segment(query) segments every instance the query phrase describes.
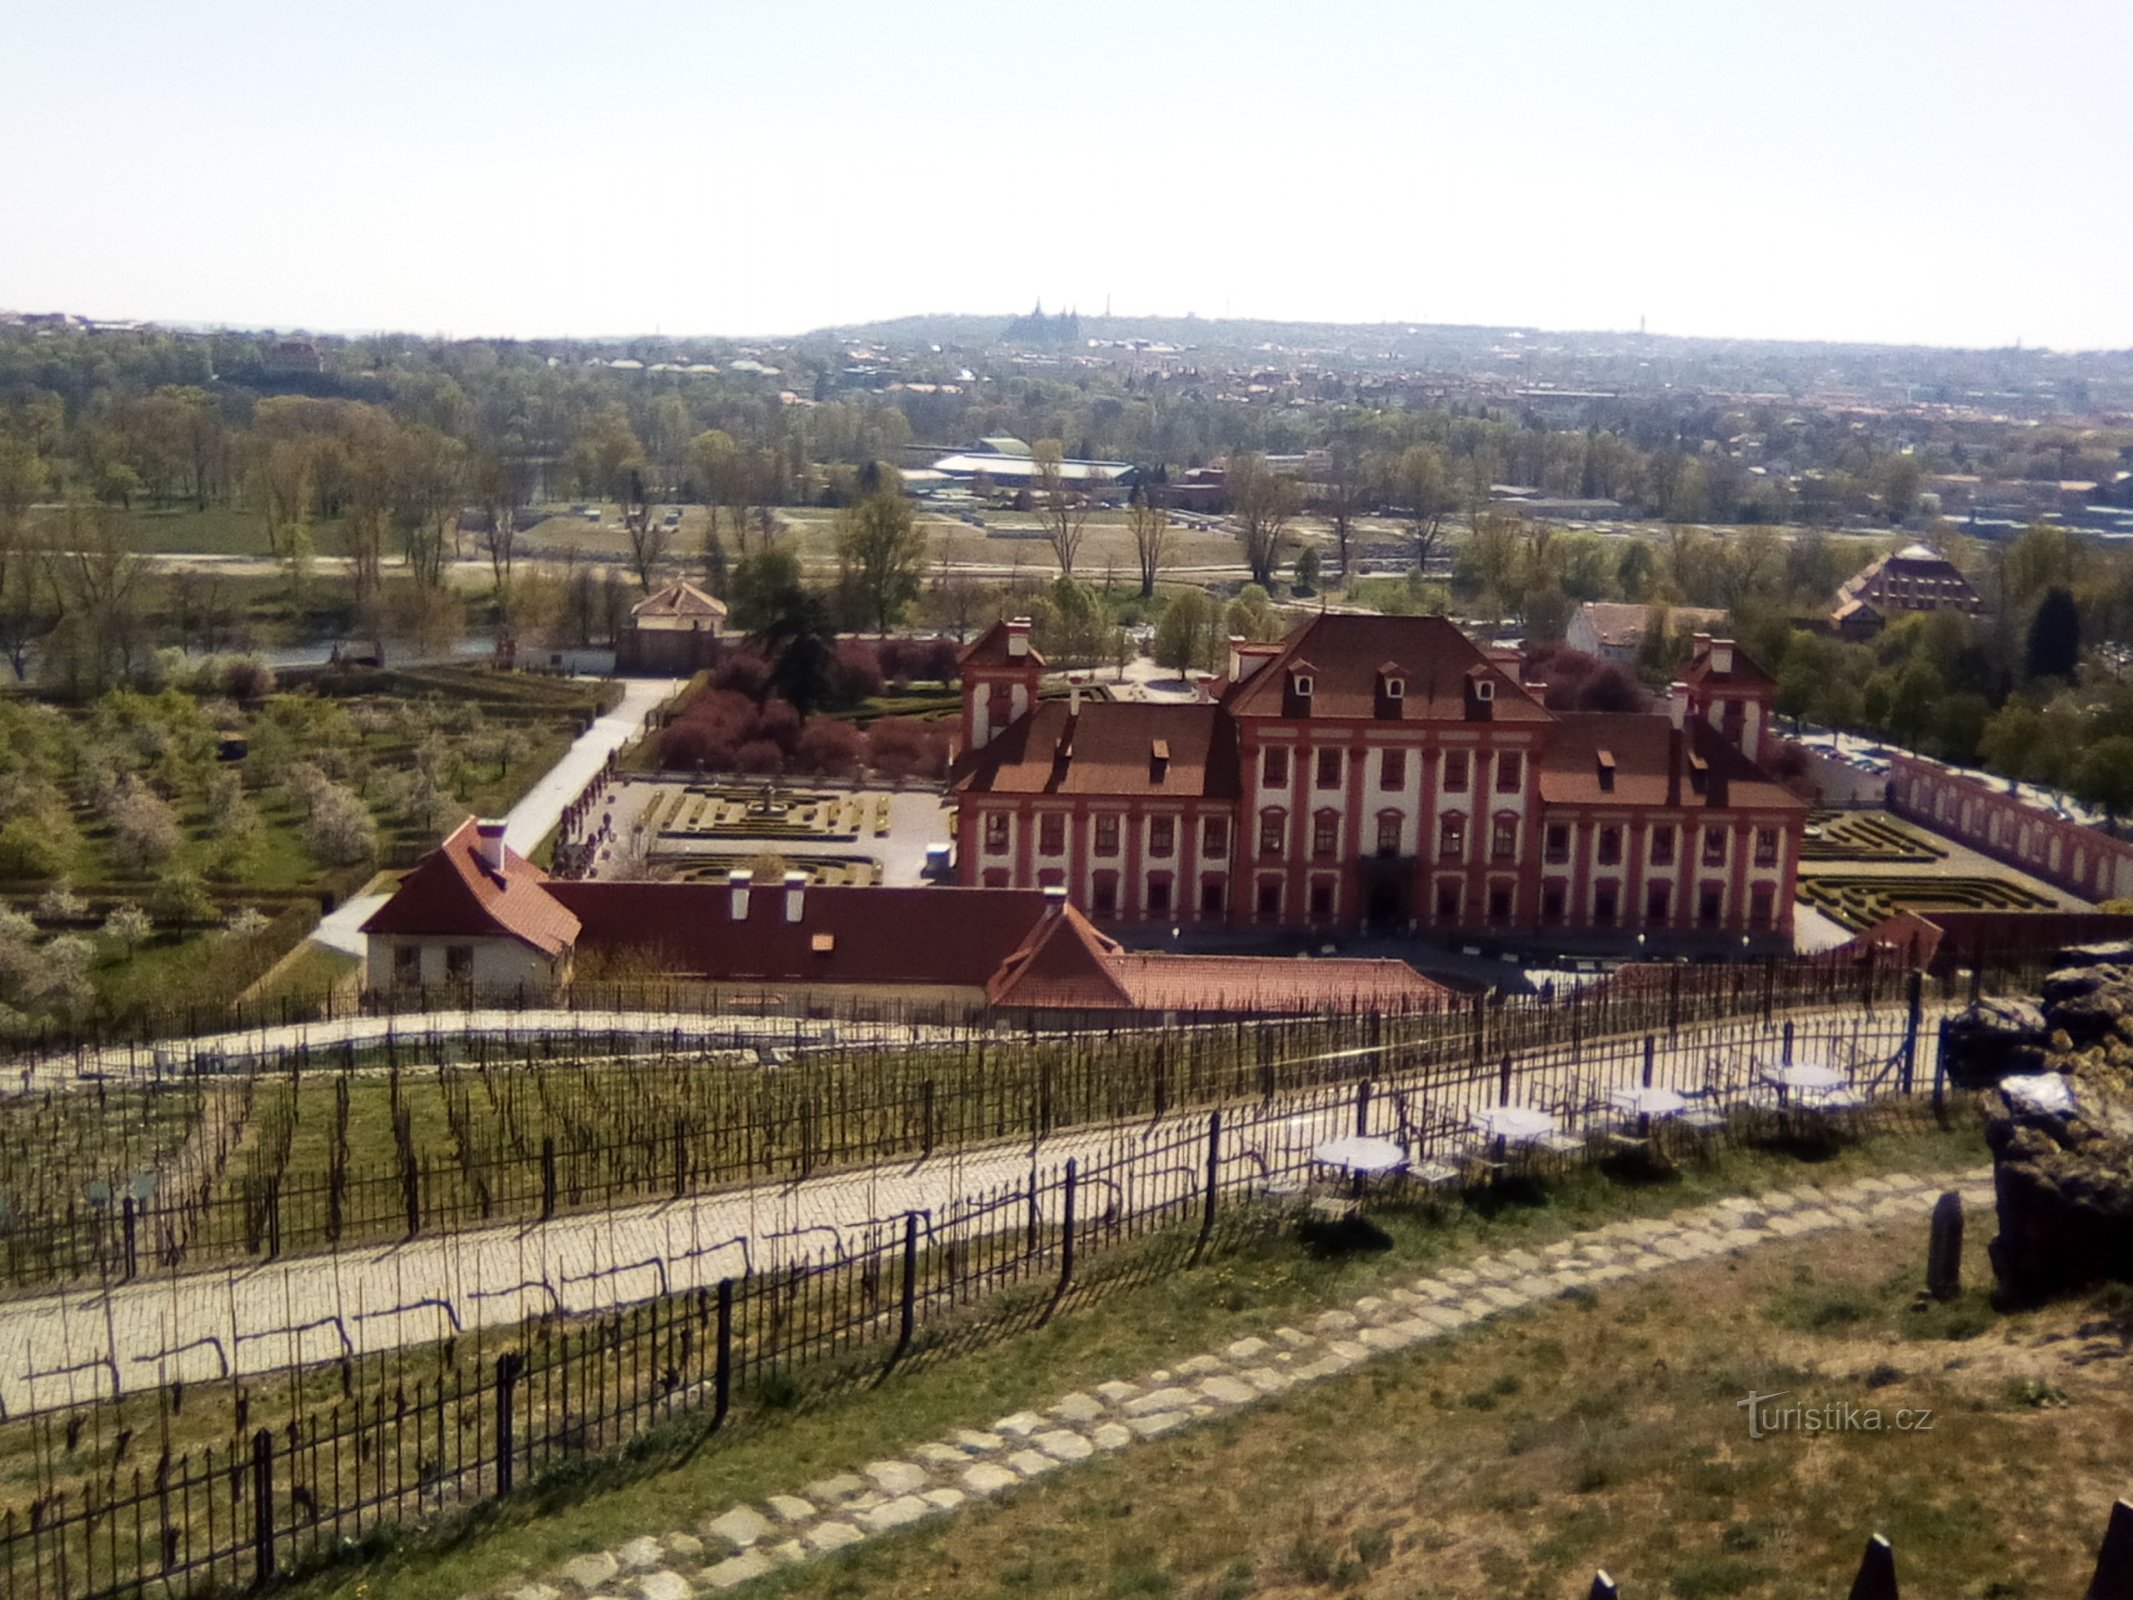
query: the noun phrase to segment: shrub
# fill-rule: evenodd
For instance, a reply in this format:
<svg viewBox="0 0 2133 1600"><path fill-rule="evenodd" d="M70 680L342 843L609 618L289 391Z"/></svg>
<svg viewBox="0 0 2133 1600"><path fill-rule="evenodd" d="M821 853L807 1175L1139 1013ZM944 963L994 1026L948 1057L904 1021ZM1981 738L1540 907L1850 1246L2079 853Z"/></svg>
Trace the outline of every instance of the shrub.
<svg viewBox="0 0 2133 1600"><path fill-rule="evenodd" d="M892 778L915 777L935 778L945 774L948 742L945 732L929 724L908 718L885 718L875 724L867 735L868 763L875 771Z"/></svg>
<svg viewBox="0 0 2133 1600"><path fill-rule="evenodd" d="M48 924L63 924L79 921L87 915L87 906L80 898L72 893L68 885L63 881L52 886L38 899L35 915L39 921Z"/></svg>
<svg viewBox="0 0 2133 1600"><path fill-rule="evenodd" d="M734 753L734 769L743 774L774 775L784 772L785 756L783 750L775 743L767 739L754 739L739 747Z"/></svg>
<svg viewBox="0 0 2133 1600"><path fill-rule="evenodd" d="M730 652L712 669L709 682L713 691L734 692L750 700L759 699L765 691L770 681L770 666L762 657L750 649ZM712 696L705 696L690 708L691 712Z"/></svg>
<svg viewBox="0 0 2133 1600"><path fill-rule="evenodd" d="M150 899L148 910L155 921L164 925L201 924L216 920L216 906L197 876L189 872L173 871L164 874L158 881Z"/></svg>
<svg viewBox="0 0 2133 1600"><path fill-rule="evenodd" d="M373 859L377 852L378 838L375 820L355 792L336 784L327 783L315 793L305 835L315 853L332 865L349 865Z"/></svg>
<svg viewBox="0 0 2133 1600"><path fill-rule="evenodd" d="M880 695L884 688L884 664L882 655L875 645L863 640L847 639L839 641L836 647L833 678L836 697L840 704L854 704Z"/></svg>
<svg viewBox="0 0 2133 1600"><path fill-rule="evenodd" d="M153 923L149 916L137 906L130 903L121 903L110 911L102 926L102 933L130 958L153 933Z"/></svg>
<svg viewBox="0 0 2133 1600"><path fill-rule="evenodd" d="M805 724L796 743L793 762L793 770L836 777L848 777L856 772L866 758L867 738L851 723L819 717Z"/></svg>
<svg viewBox="0 0 2133 1600"><path fill-rule="evenodd" d="M63 839L42 819L18 817L0 827L0 878L39 880L54 877L66 869L70 854Z"/></svg>

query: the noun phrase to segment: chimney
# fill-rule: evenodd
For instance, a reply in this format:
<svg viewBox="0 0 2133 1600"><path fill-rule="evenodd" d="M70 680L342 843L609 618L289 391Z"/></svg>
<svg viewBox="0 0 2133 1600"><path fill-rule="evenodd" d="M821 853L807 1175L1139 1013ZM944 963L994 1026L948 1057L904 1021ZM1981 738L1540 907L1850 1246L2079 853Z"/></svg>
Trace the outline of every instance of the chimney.
<svg viewBox="0 0 2133 1600"><path fill-rule="evenodd" d="M1241 683L1246 675L1243 665L1242 646L1247 642L1242 635L1229 635L1227 639L1228 653L1228 678L1233 683Z"/></svg>
<svg viewBox="0 0 2133 1600"><path fill-rule="evenodd" d="M1734 649L1734 641L1727 639L1720 639L1712 641L1710 657L1711 670L1717 674L1729 674L1733 671Z"/></svg>
<svg viewBox="0 0 2133 1600"><path fill-rule="evenodd" d="M753 874L751 870L735 869L728 872L729 895L730 899L729 913L731 921L742 922L748 919Z"/></svg>
<svg viewBox="0 0 2133 1600"><path fill-rule="evenodd" d="M1058 916L1063 910L1067 901L1067 891L1063 885L1045 885L1042 890L1044 901L1044 913L1046 917Z"/></svg>
<svg viewBox="0 0 2133 1600"><path fill-rule="evenodd" d="M1212 675L1200 674L1195 676L1196 702L1203 704L1212 703L1211 685L1215 681Z"/></svg>
<svg viewBox="0 0 2133 1600"><path fill-rule="evenodd" d="M1704 661L1710 654L1713 642L1713 636L1707 632L1699 632L1692 635L1692 664Z"/></svg>
<svg viewBox="0 0 2133 1600"><path fill-rule="evenodd" d="M1685 682L1677 680L1670 683L1667 696L1667 710L1673 728L1678 732L1684 729L1688 705L1688 686Z"/></svg>
<svg viewBox="0 0 2133 1600"><path fill-rule="evenodd" d="M500 819L477 820L477 835L476 854L484 868L498 878L504 877L506 872L505 839L507 823Z"/></svg>
<svg viewBox="0 0 2133 1600"><path fill-rule="evenodd" d="M787 871L784 876L785 904L785 919L789 924L802 921L807 874L796 869Z"/></svg>
<svg viewBox="0 0 2133 1600"><path fill-rule="evenodd" d="M1024 659L1029 654L1032 623L1028 617L1011 619L1007 624L1007 652L1010 659Z"/></svg>
<svg viewBox="0 0 2133 1600"><path fill-rule="evenodd" d="M1069 676L1070 700L1070 716L1077 716L1081 707L1082 681L1082 676L1078 674Z"/></svg>

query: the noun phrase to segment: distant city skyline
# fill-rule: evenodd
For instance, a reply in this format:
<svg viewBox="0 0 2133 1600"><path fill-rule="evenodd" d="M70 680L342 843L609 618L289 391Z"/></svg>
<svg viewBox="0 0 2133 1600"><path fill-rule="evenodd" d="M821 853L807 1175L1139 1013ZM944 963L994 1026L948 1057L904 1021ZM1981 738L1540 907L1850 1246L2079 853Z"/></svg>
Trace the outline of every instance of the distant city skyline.
<svg viewBox="0 0 2133 1600"><path fill-rule="evenodd" d="M11 22L0 306L178 323L487 337L778 336L928 312L1015 315L1032 303L1138 316L1486 325L1711 337L1954 346L2133 347L2133 223L2120 201L2133 170L2112 101L2068 68L2133 54L2133 8L2098 0L2050 0L2017 13L1976 0L1807 0L1779 9L1658 0L1605 9L1564 1L1129 6L1103 0L1060 14L937 1L891 14L839 0L798 11L722 0L619 0L594 19L559 0L375 0L356 8L290 8L253 0L113 0L89 10L37 6Z"/></svg>

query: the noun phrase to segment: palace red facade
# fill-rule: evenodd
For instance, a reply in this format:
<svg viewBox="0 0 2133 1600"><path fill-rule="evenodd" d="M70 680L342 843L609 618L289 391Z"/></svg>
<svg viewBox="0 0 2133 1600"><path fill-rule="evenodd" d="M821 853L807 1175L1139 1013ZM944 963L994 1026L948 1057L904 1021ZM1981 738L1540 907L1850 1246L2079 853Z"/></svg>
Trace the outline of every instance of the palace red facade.
<svg viewBox="0 0 2133 1600"><path fill-rule="evenodd" d="M1045 667L1022 623L1000 623L963 653L964 743L955 768L959 876L966 885L1061 888L1098 923L1212 930L1363 933L1550 943L1565 950L1682 946L1789 946L1795 877L1806 808L1757 765L1774 685L1732 642L1699 637L1693 664L1660 713L1556 713L1444 619L1321 615L1276 646L1233 643L1229 670L1197 705L1038 698Z"/></svg>

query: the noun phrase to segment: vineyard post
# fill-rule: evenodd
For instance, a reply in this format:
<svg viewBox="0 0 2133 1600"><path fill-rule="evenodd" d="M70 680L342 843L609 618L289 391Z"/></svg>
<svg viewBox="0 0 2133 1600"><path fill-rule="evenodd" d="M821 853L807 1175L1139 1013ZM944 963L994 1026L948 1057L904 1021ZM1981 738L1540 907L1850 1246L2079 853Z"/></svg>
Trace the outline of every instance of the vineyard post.
<svg viewBox="0 0 2133 1600"><path fill-rule="evenodd" d="M252 1588L264 1589L274 1576L275 1566L272 1485L273 1434L263 1427L253 1436L252 1469L254 1570Z"/></svg>
<svg viewBox="0 0 2133 1600"><path fill-rule="evenodd" d="M1782 1063L1789 1066L1793 1060L1794 1036L1795 1028L1794 1021L1788 1018L1783 1024L1782 1037Z"/></svg>
<svg viewBox="0 0 2133 1600"><path fill-rule="evenodd" d="M125 1276L129 1281L137 1274L137 1229L136 1204L132 1195L126 1195L122 1201L122 1220L125 1263Z"/></svg>
<svg viewBox="0 0 2133 1600"><path fill-rule="evenodd" d="M935 1109L935 1082L929 1076L921 1083L921 1096L923 1117L922 1140L922 1153L929 1157L933 1154L936 1136Z"/></svg>
<svg viewBox="0 0 2133 1600"><path fill-rule="evenodd" d="M551 1221L556 1214L557 1192L556 1141L552 1134L543 1136L541 1156L542 1186L542 1200L541 1221Z"/></svg>
<svg viewBox="0 0 2133 1600"><path fill-rule="evenodd" d="M1648 1088L1653 1085L1655 1061L1655 1035L1646 1033L1643 1043L1642 1074L1641 1080L1644 1087Z"/></svg>
<svg viewBox="0 0 2133 1600"><path fill-rule="evenodd" d="M1367 1137L1369 1130L1369 1120L1372 1086L1368 1077L1358 1081L1356 1089L1356 1123L1355 1132L1358 1137Z"/></svg>

